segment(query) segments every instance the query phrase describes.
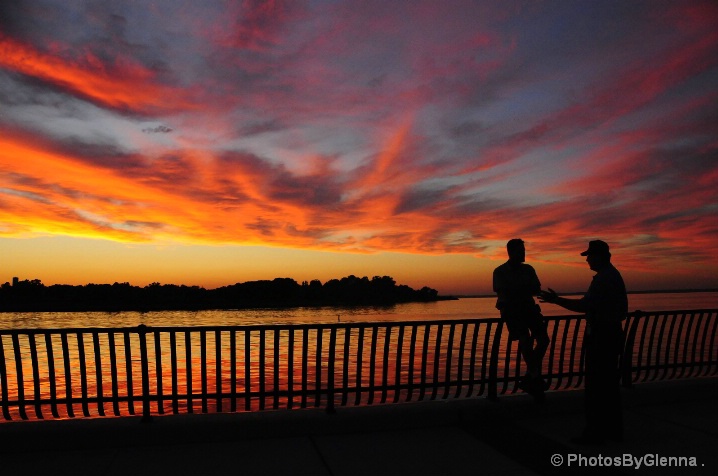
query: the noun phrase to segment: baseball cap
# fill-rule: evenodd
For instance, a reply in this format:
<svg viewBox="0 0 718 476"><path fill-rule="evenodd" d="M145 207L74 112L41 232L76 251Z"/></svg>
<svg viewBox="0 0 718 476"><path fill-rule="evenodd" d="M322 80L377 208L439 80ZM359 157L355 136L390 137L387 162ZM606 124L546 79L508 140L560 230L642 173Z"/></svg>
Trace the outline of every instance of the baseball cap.
<svg viewBox="0 0 718 476"><path fill-rule="evenodd" d="M587 250L581 253L581 256L586 256L590 254L592 255L599 254L604 254L602 255L610 254L609 249L609 245L605 242L601 240L594 240L589 242L589 245Z"/></svg>

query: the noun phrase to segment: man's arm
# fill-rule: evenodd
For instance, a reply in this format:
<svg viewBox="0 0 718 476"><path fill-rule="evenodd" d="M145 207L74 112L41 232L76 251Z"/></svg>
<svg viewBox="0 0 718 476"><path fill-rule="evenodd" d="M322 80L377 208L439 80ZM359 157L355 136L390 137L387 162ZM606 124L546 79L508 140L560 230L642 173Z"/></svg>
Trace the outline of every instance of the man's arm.
<svg viewBox="0 0 718 476"><path fill-rule="evenodd" d="M552 289L550 287L548 291L541 291L539 297L540 302L556 304L570 311L580 313L584 313L588 310L584 299L570 299L561 297Z"/></svg>
<svg viewBox="0 0 718 476"><path fill-rule="evenodd" d="M530 289L531 295L536 296L540 294L541 292L541 285L539 279L535 270L532 266L531 268L532 274L531 285L530 283L531 291Z"/></svg>

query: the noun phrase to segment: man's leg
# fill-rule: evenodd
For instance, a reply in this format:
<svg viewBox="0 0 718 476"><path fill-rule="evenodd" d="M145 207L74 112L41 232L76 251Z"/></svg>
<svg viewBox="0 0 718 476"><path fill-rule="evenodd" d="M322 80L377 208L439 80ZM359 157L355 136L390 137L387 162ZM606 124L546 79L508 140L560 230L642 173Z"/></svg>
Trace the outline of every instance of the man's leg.
<svg viewBox="0 0 718 476"><path fill-rule="evenodd" d="M529 372L536 378L541 377L543 360L547 351L550 341L547 331L547 328L542 315L539 314L536 318L531 327L532 347L531 363L533 367ZM534 339L536 343L534 348L533 344Z"/></svg>

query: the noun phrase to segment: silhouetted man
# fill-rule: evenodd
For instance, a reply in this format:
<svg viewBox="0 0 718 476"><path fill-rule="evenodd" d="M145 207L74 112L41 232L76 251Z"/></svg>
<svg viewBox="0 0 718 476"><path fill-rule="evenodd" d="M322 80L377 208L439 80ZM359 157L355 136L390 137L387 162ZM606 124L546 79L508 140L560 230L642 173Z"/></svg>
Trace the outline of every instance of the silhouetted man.
<svg viewBox="0 0 718 476"><path fill-rule="evenodd" d="M507 243L508 261L495 269L493 275L493 287L497 295L496 307L507 327L510 340L518 340L519 350L527 366L527 373L518 386L538 400L543 399L545 383L541 376L542 361L549 343L549 339L540 307L534 302L534 296L540 293L540 282L533 267L525 263L525 245L521 239L512 239Z"/></svg>
<svg viewBox="0 0 718 476"><path fill-rule="evenodd" d="M624 341L621 321L626 318L628 309L626 289L621 274L610 262L611 256L608 244L600 240L590 242L587 250L581 254L596 273L590 286L582 299L568 299L560 297L551 289L541 292L541 302L554 303L571 311L585 313L587 322L584 338L585 362L585 404L586 426L581 436L571 441L578 444L601 444L606 440L623 441L623 422L619 381L619 361Z"/></svg>

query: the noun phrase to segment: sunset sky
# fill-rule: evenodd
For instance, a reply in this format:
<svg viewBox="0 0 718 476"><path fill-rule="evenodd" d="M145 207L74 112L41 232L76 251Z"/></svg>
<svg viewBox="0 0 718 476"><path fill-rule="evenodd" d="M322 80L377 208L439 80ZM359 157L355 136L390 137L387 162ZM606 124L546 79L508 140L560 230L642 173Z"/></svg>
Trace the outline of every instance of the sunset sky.
<svg viewBox="0 0 718 476"><path fill-rule="evenodd" d="M562 291L585 291L593 275L580 255L592 238L607 241L630 290L718 286L718 2L707 1L248 1L190 0L128 1L27 0L0 2L0 284L17 277L66 284L128 282L139 286L155 282L216 287L243 281L284 277L302 280L388 275L411 287L431 286L443 294L491 293L491 270L506 260L505 241L520 236L543 285Z"/></svg>

